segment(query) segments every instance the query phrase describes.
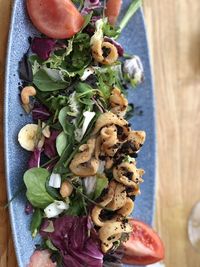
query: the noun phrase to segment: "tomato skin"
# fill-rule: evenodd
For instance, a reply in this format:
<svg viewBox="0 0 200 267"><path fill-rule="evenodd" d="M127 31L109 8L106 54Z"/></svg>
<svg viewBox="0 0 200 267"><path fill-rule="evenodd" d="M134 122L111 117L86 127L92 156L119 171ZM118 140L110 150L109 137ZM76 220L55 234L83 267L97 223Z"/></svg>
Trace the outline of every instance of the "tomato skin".
<svg viewBox="0 0 200 267"><path fill-rule="evenodd" d="M34 26L42 33L52 38L59 39L63 39L72 37L76 33L80 30L83 25L84 21L83 17L71 1L72 0L26 0L27 8L29 16Z"/></svg>
<svg viewBox="0 0 200 267"><path fill-rule="evenodd" d="M143 265L155 263L162 260L164 257L164 246L160 238L157 234L151 227L144 223L140 221L132 219L128 220L133 226L133 231L128 241L124 243L123 242L124 254L122 261L125 264L132 264Z"/></svg>
<svg viewBox="0 0 200 267"><path fill-rule="evenodd" d="M115 25L116 22L120 12L122 4L122 0L108 0L106 6L105 14L108 18L109 22L111 25Z"/></svg>

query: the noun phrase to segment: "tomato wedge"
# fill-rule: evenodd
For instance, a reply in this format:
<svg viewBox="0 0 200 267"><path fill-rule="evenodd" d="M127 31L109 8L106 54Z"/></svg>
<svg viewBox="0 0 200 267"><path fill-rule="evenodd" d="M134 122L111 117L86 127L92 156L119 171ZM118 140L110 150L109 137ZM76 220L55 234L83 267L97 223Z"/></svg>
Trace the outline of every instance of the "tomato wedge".
<svg viewBox="0 0 200 267"><path fill-rule="evenodd" d="M108 0L106 5L106 9L105 14L108 18L110 24L113 25L115 24L119 15L121 8L122 4L122 0Z"/></svg>
<svg viewBox="0 0 200 267"><path fill-rule="evenodd" d="M69 0L26 0L27 7L28 13L33 24L40 32L52 38L59 39L63 39L72 37L76 33L80 30L84 23L84 19L83 17L71 1Z"/></svg>
<svg viewBox="0 0 200 267"><path fill-rule="evenodd" d="M52 259L51 261L50 256L51 256L48 250L43 250L41 251L37 250L39 251L35 251L32 256L31 256L29 265L26 267L56 267L57 265L57 264L52 262Z"/></svg>
<svg viewBox="0 0 200 267"><path fill-rule="evenodd" d="M162 242L160 238L157 234L151 227L140 221L132 219L128 220L133 226L133 231L128 241L124 243L123 242L124 251L124 255L122 261L123 263L128 264L133 264L142 265L151 264L159 261L163 259L164 257L164 247Z"/></svg>

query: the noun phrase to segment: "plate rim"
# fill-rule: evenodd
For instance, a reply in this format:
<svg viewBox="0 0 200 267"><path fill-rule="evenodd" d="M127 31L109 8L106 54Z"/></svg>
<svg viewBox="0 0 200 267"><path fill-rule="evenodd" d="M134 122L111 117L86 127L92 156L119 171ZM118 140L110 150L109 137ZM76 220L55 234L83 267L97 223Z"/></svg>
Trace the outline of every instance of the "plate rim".
<svg viewBox="0 0 200 267"><path fill-rule="evenodd" d="M9 93L9 78L10 72L9 63L11 54L12 38L13 33L15 16L18 14L16 12L17 8L17 4L19 0L13 0L11 15L10 23L9 32L7 40L7 48L5 64L4 84L4 88L3 113L4 111L3 118L3 132L4 138L3 136L4 148L4 170L6 183L7 197L8 202L12 197L9 182L8 176L9 170L8 161L8 146L9 146L7 138L8 126L7 120L8 108L8 101L7 101ZM149 69L150 79L150 84L152 96L152 104L153 108L152 121L154 132L153 131L154 145L154 149L153 154L155 167L154 168L154 172L153 198L152 196L153 204L152 210L151 225L154 225L155 215L156 203L156 199L158 172L158 161L157 146L158 148L157 139L157 134L156 107L155 102L156 104L155 90L152 63L149 46L147 29L145 19L144 12L141 6L137 12L140 12L141 14L143 26L145 34L146 50L148 58ZM12 233L12 237L14 244L14 248L18 265L21 261L21 257L20 250L17 245L17 237L15 233L15 221L12 215L12 202L9 207L9 216L11 227Z"/></svg>

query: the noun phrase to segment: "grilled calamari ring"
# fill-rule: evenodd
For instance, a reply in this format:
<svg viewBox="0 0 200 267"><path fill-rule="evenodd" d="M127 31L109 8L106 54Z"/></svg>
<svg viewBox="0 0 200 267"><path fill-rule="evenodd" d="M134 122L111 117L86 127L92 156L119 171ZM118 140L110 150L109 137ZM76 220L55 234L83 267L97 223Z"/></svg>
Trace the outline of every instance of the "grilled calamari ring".
<svg viewBox="0 0 200 267"><path fill-rule="evenodd" d="M128 136L127 138L127 142L131 142L132 145L130 149L130 153L139 151L143 144L144 144L146 137L146 133L143 131L130 131Z"/></svg>
<svg viewBox="0 0 200 267"><path fill-rule="evenodd" d="M96 122L95 127L92 134L94 135L98 133L102 128L108 125L114 125L112 124L122 127L128 127L128 123L125 119L121 118L120 118L115 114L109 111L100 115Z"/></svg>
<svg viewBox="0 0 200 267"><path fill-rule="evenodd" d="M106 223L104 222L100 219L100 215L103 209L104 208L98 207L100 206L95 206L92 211L91 216L92 219L95 225L96 225L101 227ZM104 197L102 202L99 203L101 206L106 207L108 203L109 204L112 200L114 195L114 190L113 186L109 186L109 190L105 197Z"/></svg>
<svg viewBox="0 0 200 267"><path fill-rule="evenodd" d="M91 48L92 52L92 55L95 60L100 63L106 65L110 65L117 61L118 57L118 53L117 49L114 45L109 42L105 42L97 41L93 43Z"/></svg>
<svg viewBox="0 0 200 267"><path fill-rule="evenodd" d="M128 105L128 101L117 87L115 87L112 91L109 100L110 104L112 108L111 107L111 112L118 115L122 117L125 116Z"/></svg>
<svg viewBox="0 0 200 267"><path fill-rule="evenodd" d="M101 129L100 134L102 142L102 144L101 148L105 154L106 155L112 157L114 156L117 151L119 146L118 147L119 141L117 135L117 129L115 125L109 125L111 126L106 126Z"/></svg>
<svg viewBox="0 0 200 267"><path fill-rule="evenodd" d="M92 176L96 174L99 166L99 161L93 157L94 152L95 148L95 138L92 138L87 141L87 144L81 145L79 149L81 152L76 154L72 160L69 166L69 167L73 174L82 177Z"/></svg>
<svg viewBox="0 0 200 267"><path fill-rule="evenodd" d="M126 190L125 186L113 180L110 182L110 186L112 186L114 190L114 195L112 200L107 206L107 208L109 208L113 210L114 211L119 209L123 207L126 203Z"/></svg>
<svg viewBox="0 0 200 267"><path fill-rule="evenodd" d="M120 183L124 184L125 186L132 187L137 187L137 185L143 182L142 175L144 174L144 170L142 169L137 169L135 160L130 163L128 162L123 162L118 166L114 167L113 172L114 179Z"/></svg>
<svg viewBox="0 0 200 267"><path fill-rule="evenodd" d="M118 240L121 237L122 233L127 233L127 234L132 232L132 227L129 223L125 222L106 222L103 227L100 228L99 233L99 238L101 241L102 242L101 245L102 252L105 253L112 248L114 242Z"/></svg>
<svg viewBox="0 0 200 267"><path fill-rule="evenodd" d="M126 201L122 208L117 211L117 214L121 215L121 216L125 217L129 216L132 212L134 208L134 202L130 199L132 198L127 197L126 200Z"/></svg>

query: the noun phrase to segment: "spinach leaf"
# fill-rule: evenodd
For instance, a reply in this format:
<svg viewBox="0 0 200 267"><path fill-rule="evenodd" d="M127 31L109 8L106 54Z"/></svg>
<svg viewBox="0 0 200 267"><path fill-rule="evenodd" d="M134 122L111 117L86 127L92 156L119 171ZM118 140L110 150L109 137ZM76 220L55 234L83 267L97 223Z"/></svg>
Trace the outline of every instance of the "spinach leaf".
<svg viewBox="0 0 200 267"><path fill-rule="evenodd" d="M62 126L63 130L65 134L70 136L71 137L73 136L74 130L74 126L69 120L68 111L69 113L69 109L66 105L66 107L63 107L60 111L58 117L59 121Z"/></svg>
<svg viewBox="0 0 200 267"><path fill-rule="evenodd" d="M61 156L67 144L68 140L67 135L63 132L65 131L61 132L58 136L56 140L56 148L59 155L60 156Z"/></svg>
<svg viewBox="0 0 200 267"><path fill-rule="evenodd" d="M96 187L93 195L93 199L96 200L99 196L100 198L100 196L105 188L107 188L108 184L108 178L107 178L104 176L98 175L97 173L96 178L97 178L96 183Z"/></svg>
<svg viewBox="0 0 200 267"><path fill-rule="evenodd" d="M30 230L33 238L37 235L38 232L42 222L43 214L41 210L37 208L34 212L34 214L33 214L30 226Z"/></svg>
<svg viewBox="0 0 200 267"><path fill-rule="evenodd" d="M49 172L45 169L41 168L32 168L25 172L23 179L27 189L26 195L31 204L35 207L43 209L55 200L53 198L47 193L45 184L49 176Z"/></svg>
<svg viewBox="0 0 200 267"><path fill-rule="evenodd" d="M38 89L44 92L47 92L54 91L66 88L69 84L70 83L62 80L63 79L57 80L53 80L53 77L55 78L55 76L54 76L50 77L44 69L41 69L34 75L33 82ZM53 74L55 75L55 73Z"/></svg>

